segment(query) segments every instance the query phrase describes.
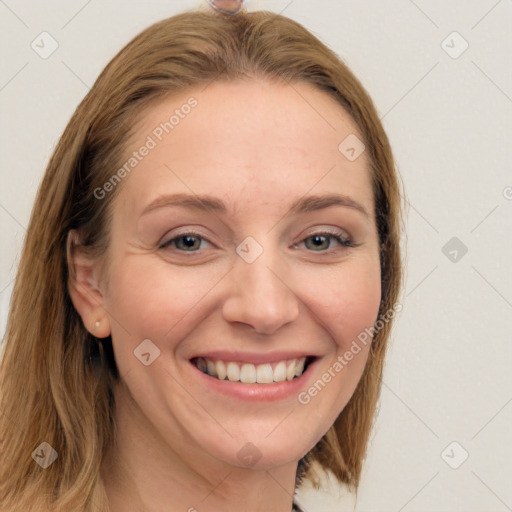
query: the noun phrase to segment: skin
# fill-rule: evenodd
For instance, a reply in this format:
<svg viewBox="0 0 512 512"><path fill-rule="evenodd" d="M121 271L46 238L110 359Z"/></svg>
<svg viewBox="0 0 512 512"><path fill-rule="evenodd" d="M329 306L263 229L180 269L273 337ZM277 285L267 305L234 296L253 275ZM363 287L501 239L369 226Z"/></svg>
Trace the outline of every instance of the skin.
<svg viewBox="0 0 512 512"><path fill-rule="evenodd" d="M274 402L245 401L215 393L197 379L189 359L192 355L214 349L245 350L254 353L300 350L321 358L302 390L306 390L344 354L358 334L376 322L381 294L379 254L370 170L366 154L350 162L337 148L346 136L359 133L354 121L335 100L307 83L279 84L253 79L189 89L153 105L146 111L129 146L126 157L139 148L156 127L193 95L199 104L151 151L122 182L113 206L110 246L105 260L93 262L78 250L73 255L77 281L70 282L70 293L86 327L97 337L111 336L122 383L116 390L116 443L106 455L102 471L112 510L240 512L290 512L297 464L331 426L349 400L361 376L367 357L369 343L307 404L299 404L297 396ZM226 202L227 213L214 214L181 207L163 207L141 216L143 209L162 193L210 194ZM348 196L366 209L367 216L354 208L339 206L293 215L288 212L291 202L303 196L335 192ZM160 357L146 367L133 354L143 339L149 339L160 349ZM234 250L249 235L264 249L253 263L246 263ZM256 464L247 468L236 455L247 442L253 442L262 456ZM202 238L193 240L200 250L192 255L182 240L161 249L161 244L189 231L199 232ZM314 235L326 229L337 230L342 237L350 236L356 247L345 247L330 236L314 245Z"/></svg>

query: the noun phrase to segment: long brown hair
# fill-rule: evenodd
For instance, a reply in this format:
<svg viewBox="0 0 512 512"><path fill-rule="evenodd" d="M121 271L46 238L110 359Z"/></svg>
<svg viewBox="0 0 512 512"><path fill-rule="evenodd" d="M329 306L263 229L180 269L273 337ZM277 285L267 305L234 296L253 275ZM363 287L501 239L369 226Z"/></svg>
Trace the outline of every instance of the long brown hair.
<svg viewBox="0 0 512 512"><path fill-rule="evenodd" d="M93 191L107 182L122 161L121 157L138 118L151 101L188 86L245 77L257 77L288 82L308 82L335 98L355 120L362 134L371 166L381 254L382 299L380 313L389 312L398 301L402 275L399 240L401 229L401 199L399 181L388 140L369 95L345 64L329 49L301 25L285 17L268 12L243 12L233 17L199 9L174 16L150 26L131 41L108 64L72 116L50 160L35 201L13 291L0 370L0 440L3 460L0 466L0 509L12 511L52 510L57 511L81 510L86 511L109 510L100 472L102 456L113 441L112 427L114 402L112 390L117 378L110 337L99 341L87 331L72 304L67 287L69 272L66 256L66 239L71 229L79 229L89 249L101 257L108 245L109 212L116 190L99 202ZM314 460L327 470L331 470L338 480L357 490L380 390L384 356L392 322L387 320L373 338L364 372L350 401L318 444L299 462L296 485L309 477L317 487L311 464ZM44 470L30 456L43 441L57 451L57 459Z"/></svg>

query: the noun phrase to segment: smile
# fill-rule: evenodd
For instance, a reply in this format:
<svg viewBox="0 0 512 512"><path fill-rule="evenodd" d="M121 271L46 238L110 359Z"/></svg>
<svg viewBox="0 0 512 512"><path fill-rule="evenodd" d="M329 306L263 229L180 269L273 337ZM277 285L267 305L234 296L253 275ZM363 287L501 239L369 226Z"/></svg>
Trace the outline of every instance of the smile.
<svg viewBox="0 0 512 512"><path fill-rule="evenodd" d="M246 384L270 384L278 382L291 381L298 378L302 375L313 358L311 357L304 357L260 364L254 364L247 362L239 361L235 362L233 361L213 360L203 357L196 357L191 360L197 368L205 374L222 381L238 382Z"/></svg>

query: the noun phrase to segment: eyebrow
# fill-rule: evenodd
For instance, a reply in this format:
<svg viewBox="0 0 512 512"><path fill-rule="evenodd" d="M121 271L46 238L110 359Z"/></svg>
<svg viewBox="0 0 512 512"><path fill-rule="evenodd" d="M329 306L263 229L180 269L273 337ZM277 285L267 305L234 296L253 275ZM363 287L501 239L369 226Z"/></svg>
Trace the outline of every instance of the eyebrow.
<svg viewBox="0 0 512 512"><path fill-rule="evenodd" d="M176 206L194 209L201 211L223 214L227 213L228 209L223 201L211 195L193 195L181 193L179 194L164 195L157 198L144 208L141 216L159 208ZM292 203L288 210L287 215L306 213L334 206L338 206L351 208L363 214L364 216L369 217L369 213L363 206L346 195L332 193L321 195L311 195L306 197L302 197Z"/></svg>

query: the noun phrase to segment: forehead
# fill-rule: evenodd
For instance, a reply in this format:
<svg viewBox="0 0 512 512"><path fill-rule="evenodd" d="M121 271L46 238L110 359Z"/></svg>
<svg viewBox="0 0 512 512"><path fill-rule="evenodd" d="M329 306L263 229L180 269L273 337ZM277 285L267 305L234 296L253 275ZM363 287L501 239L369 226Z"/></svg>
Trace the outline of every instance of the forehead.
<svg viewBox="0 0 512 512"><path fill-rule="evenodd" d="M255 79L246 81L214 82L207 86L195 87L154 102L143 112L128 146L125 163L131 158L133 166L128 165L129 175L123 183L119 200L129 211L138 211L159 194L170 193L208 194L218 196L230 205L234 213L245 207L269 204L281 206L310 192L316 194L338 192L352 196L372 213L373 207L371 176L365 151L356 159L350 159L339 148L341 142L362 140L359 129L349 114L328 94L307 83L275 83Z"/></svg>

